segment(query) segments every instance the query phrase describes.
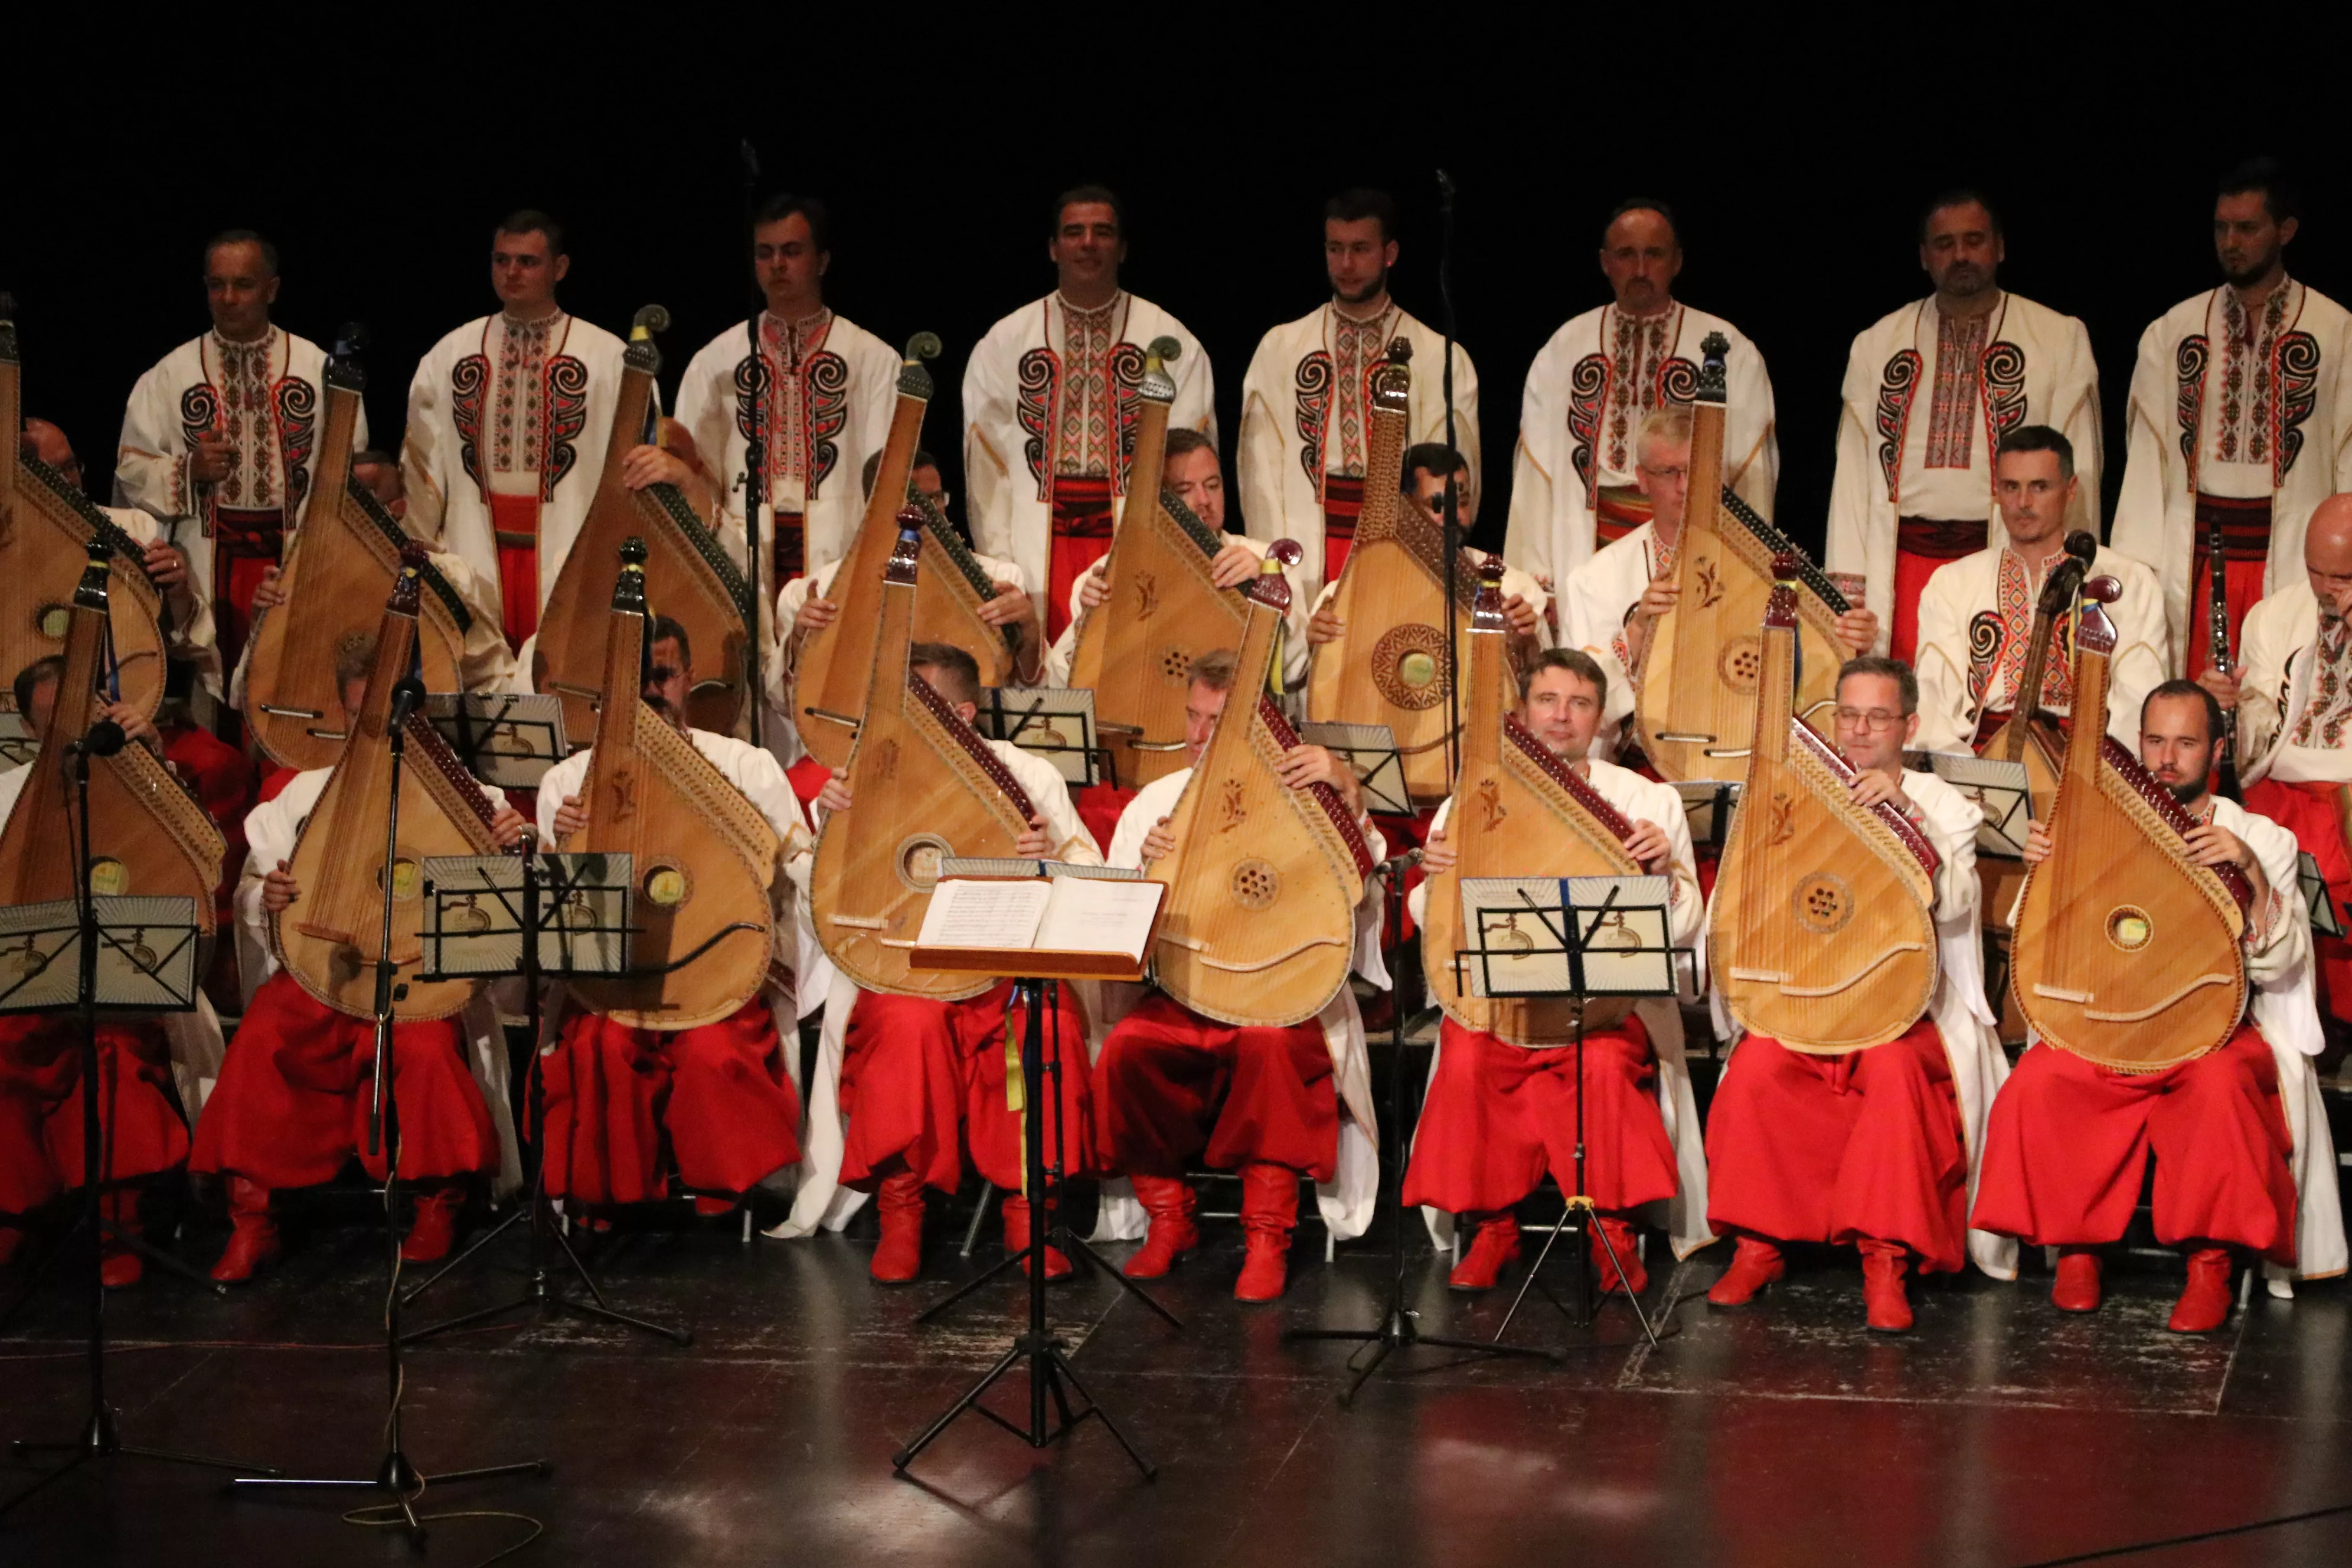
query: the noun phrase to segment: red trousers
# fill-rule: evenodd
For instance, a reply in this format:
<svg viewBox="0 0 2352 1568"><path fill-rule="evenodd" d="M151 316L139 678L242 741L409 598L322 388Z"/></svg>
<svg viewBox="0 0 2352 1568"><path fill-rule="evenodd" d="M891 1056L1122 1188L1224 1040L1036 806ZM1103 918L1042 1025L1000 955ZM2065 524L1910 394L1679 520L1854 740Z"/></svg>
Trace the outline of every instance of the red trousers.
<svg viewBox="0 0 2352 1568"><path fill-rule="evenodd" d="M1337 1170L1339 1120L1333 1067L1320 1025L1312 1020L1282 1028L1243 1027L1210 1021L1154 991L1112 1030L1095 1068L1101 1169L1126 1174L1181 1177L1197 1157L1217 1169L1233 1169L1250 1163L1279 1163L1328 1182Z"/></svg>
<svg viewBox="0 0 2352 1568"><path fill-rule="evenodd" d="M537 545L541 504L536 494L493 494L489 496L492 526L497 547L503 629L511 648L518 649L537 629L540 604L540 580Z"/></svg>
<svg viewBox="0 0 2352 1568"><path fill-rule="evenodd" d="M1436 1068L1424 1100L1404 1185L1404 1202L1460 1214L1505 1210L1534 1190L1548 1169L1565 1193L1581 1190L1603 1211L1619 1212L1673 1196L1677 1186L1675 1153L1654 1099L1655 1060L1643 1024L1631 1016L1618 1027L1587 1034L1583 1050L1584 1141L1587 1157L1583 1186L1578 1187L1575 1157L1579 1089L1575 1047L1529 1049L1444 1020Z"/></svg>
<svg viewBox="0 0 2352 1568"><path fill-rule="evenodd" d="M1112 842L1121 815L1139 792L1130 783L1123 786L1106 783L1086 786L1074 793L1073 803L1082 822L1099 846L1107 848Z"/></svg>
<svg viewBox="0 0 2352 1568"><path fill-rule="evenodd" d="M1890 652L1895 658L1912 664L1916 658L1918 606L1929 578L1943 565L1987 548L1990 522L1984 520L1954 521L1906 517L1898 519L1893 605L1867 605L1890 626Z"/></svg>
<svg viewBox="0 0 2352 1568"><path fill-rule="evenodd" d="M1991 1108L1973 1224L2039 1246L2102 1245L2121 1238L2142 1192L2148 1156L2155 1153L2154 1223L2158 1239L2168 1247L2199 1240L2244 1247L2285 1266L2294 1264L2296 1190L2291 1167L2292 1144L2271 1049L2251 1024L2243 1024L2222 1048L2156 1074L2118 1073L2043 1043L2027 1050Z"/></svg>
<svg viewBox="0 0 2352 1568"><path fill-rule="evenodd" d="M1872 1239L1899 1243L1917 1255L1925 1271L1958 1272L1966 1261L1967 1162L1954 1087L1941 1038L1931 1021L1923 1019L1894 1041L1838 1057L1818 1057L1792 1051L1770 1037L1749 1035L1733 1051L1712 1104L1707 1134L1711 1226L1780 1241L1845 1243Z"/></svg>
<svg viewBox="0 0 2352 1568"><path fill-rule="evenodd" d="M221 1076L198 1122L191 1169L241 1176L267 1188L308 1186L331 1181L355 1152L374 1180L386 1174L383 1149L368 1153L374 1048L373 1023L334 1010L312 997L282 970L258 988L226 1053ZM488 1106L468 1068L467 1038L456 1018L395 1024L392 1052L403 1179L428 1181L493 1170L499 1160L497 1136Z"/></svg>
<svg viewBox="0 0 2352 1568"><path fill-rule="evenodd" d="M2241 499L2209 496L2200 492L2196 498L2189 596L2185 671L2191 679L2211 667L2210 544L2210 531L2218 521L2223 533L2223 571L2226 621L2231 647L2242 670L2243 649L2241 633L2245 615L2263 595L2273 511L2271 497Z"/></svg>
<svg viewBox="0 0 2352 1568"><path fill-rule="evenodd" d="M2347 847L2347 785L2325 783L2284 783L2268 777L2244 790L2246 807L2291 830L2302 849L2312 855L2341 919L2352 894L2352 847ZM2319 1005L2324 1014L2352 1023L2352 942L2312 931Z"/></svg>
<svg viewBox="0 0 2352 1568"><path fill-rule="evenodd" d="M635 1028L585 1012L569 1018L555 1049L541 1058L547 1127L542 1159L549 1193L594 1203L639 1203L667 1195L665 1143L685 1188L712 1194L739 1194L800 1158L800 1101L786 1073L772 1013L764 997L759 997L720 1023L674 1032Z"/></svg>
<svg viewBox="0 0 2352 1568"><path fill-rule="evenodd" d="M280 510L248 510L217 508L214 510L213 604L216 641L224 670L234 670L251 631L253 597L268 569L278 563L283 554L284 514Z"/></svg>
<svg viewBox="0 0 2352 1568"><path fill-rule="evenodd" d="M85 1155L81 1034L77 1018L54 1015L0 1016L0 1215L28 1212L82 1184ZM173 1092L168 1047L161 1025L152 1021L101 1022L98 1030L103 1180L117 1181L146 1176L178 1165L188 1157L188 1133Z"/></svg>
<svg viewBox="0 0 2352 1568"><path fill-rule="evenodd" d="M1323 583L1338 583L1354 542L1357 523L1362 510L1365 481L1363 478L1327 473L1324 479L1321 507L1325 531Z"/></svg>
<svg viewBox="0 0 2352 1568"><path fill-rule="evenodd" d="M1072 588L1078 579L1109 552L1114 531L1116 505L1108 475L1057 475L1052 482L1049 561L1045 606L1046 637L1049 643L1057 640L1071 620L1069 605Z"/></svg>
<svg viewBox="0 0 2352 1568"><path fill-rule="evenodd" d="M976 997L953 1004L877 993L861 994L849 1023L839 1093L847 1125L841 1181L864 1187L900 1165L920 1175L927 1185L951 1194L961 1183L965 1153L985 1180L1016 1194L1024 1188L1024 1119L1008 1102L1008 1040L1018 1049L1026 1026L1026 1007L1006 1013L1013 988L1008 981ZM1042 1131L1048 1162L1053 1161L1057 1126L1066 1140L1062 1161L1069 1174L1090 1170L1094 1140L1085 1021L1073 991L1064 986L1058 1005L1046 1021L1046 1062L1053 1060L1053 1032L1059 1029L1061 1071L1058 1112L1050 1109Z"/></svg>

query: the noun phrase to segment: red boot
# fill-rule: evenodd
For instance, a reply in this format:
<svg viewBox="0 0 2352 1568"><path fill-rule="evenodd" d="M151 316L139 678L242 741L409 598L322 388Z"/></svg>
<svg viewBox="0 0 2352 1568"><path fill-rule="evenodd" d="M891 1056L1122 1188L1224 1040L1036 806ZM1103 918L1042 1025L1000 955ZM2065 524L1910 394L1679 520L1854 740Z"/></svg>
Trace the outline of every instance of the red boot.
<svg viewBox="0 0 2352 1568"><path fill-rule="evenodd" d="M1476 1226L1471 1248L1448 1275L1448 1289L1464 1292L1479 1292L1494 1288L1503 1268L1517 1261L1521 1255L1520 1232L1514 1215L1507 1211L1490 1215ZM1464 1215L1462 1223L1469 1223L1476 1216Z"/></svg>
<svg viewBox="0 0 2352 1568"><path fill-rule="evenodd" d="M1275 1301L1283 1294L1286 1285L1287 1254L1297 1218L1298 1173L1289 1166L1264 1162L1251 1162L1242 1166L1242 1220L1245 1241L1245 1258L1234 1291L1235 1300L1253 1304Z"/></svg>
<svg viewBox="0 0 2352 1568"><path fill-rule="evenodd" d="M1029 1247L1032 1237L1032 1209L1028 1199L1007 1192L1002 1202L1004 1245L1009 1257ZM1045 1247L1046 1261L1046 1278L1049 1281L1067 1279L1074 1271L1068 1258L1058 1249L1049 1246ZM1023 1264L1024 1274L1029 1271L1034 1259L1026 1259Z"/></svg>
<svg viewBox="0 0 2352 1568"><path fill-rule="evenodd" d="M276 1260L281 1250L278 1231L269 1215L269 1190L244 1177L233 1175L226 1181L233 1231L229 1243L211 1271L212 1279L231 1284L249 1280L260 1268Z"/></svg>
<svg viewBox="0 0 2352 1568"><path fill-rule="evenodd" d="M1594 1215L1593 1223L1597 1233L1596 1239L1606 1237L1608 1247L1595 1246L1591 1250L1599 1294L1604 1297L1620 1291L1637 1296L1647 1288L1649 1282L1632 1225L1620 1217Z"/></svg>
<svg viewBox="0 0 2352 1568"><path fill-rule="evenodd" d="M134 1190L120 1190L103 1194L100 1200L102 1217L114 1227L115 1237L106 1237L101 1247L100 1269L102 1282L110 1289L122 1289L135 1284L143 1277L142 1258L124 1241L114 1237L140 1237L139 1193Z"/></svg>
<svg viewBox="0 0 2352 1568"><path fill-rule="evenodd" d="M1859 1243L1864 1270L1864 1293L1868 1328L1874 1331L1898 1333L1910 1331L1915 1321L1905 1282L1910 1265L1909 1253L1901 1244L1864 1237Z"/></svg>
<svg viewBox="0 0 2352 1568"><path fill-rule="evenodd" d="M877 1193L877 1204L882 1236L869 1264L871 1279L885 1285L911 1283L919 1274L925 1200L922 1178L914 1172L902 1170L882 1180Z"/></svg>
<svg viewBox="0 0 2352 1568"><path fill-rule="evenodd" d="M1197 1195L1188 1181L1139 1175L1129 1178L1137 1197L1150 1217L1145 1243L1122 1267L1122 1274L1132 1279L1154 1279L1165 1277L1180 1258L1197 1249L1200 1238L1196 1219Z"/></svg>
<svg viewBox="0 0 2352 1568"><path fill-rule="evenodd" d="M2096 1251L2088 1247L2073 1247L2061 1248L2051 1300L2060 1310L2084 1314L2098 1310L2102 1301L2102 1259Z"/></svg>
<svg viewBox="0 0 2352 1568"><path fill-rule="evenodd" d="M399 1253L404 1262L430 1263L446 1257L453 1245L457 1223L463 1205L463 1190L452 1184L420 1191L417 1194L412 1224Z"/></svg>
<svg viewBox="0 0 2352 1568"><path fill-rule="evenodd" d="M2172 1331L2181 1333L2206 1333L2220 1329L2226 1321L2231 1305L2231 1259L2227 1248L2208 1246L2193 1248L2188 1255L2188 1281L2167 1326Z"/></svg>
<svg viewBox="0 0 2352 1568"><path fill-rule="evenodd" d="M1706 1296L1711 1307L1733 1307L1746 1305L1769 1286L1783 1279L1786 1265L1779 1249L1769 1242L1755 1237L1740 1236L1738 1240L1734 1261Z"/></svg>

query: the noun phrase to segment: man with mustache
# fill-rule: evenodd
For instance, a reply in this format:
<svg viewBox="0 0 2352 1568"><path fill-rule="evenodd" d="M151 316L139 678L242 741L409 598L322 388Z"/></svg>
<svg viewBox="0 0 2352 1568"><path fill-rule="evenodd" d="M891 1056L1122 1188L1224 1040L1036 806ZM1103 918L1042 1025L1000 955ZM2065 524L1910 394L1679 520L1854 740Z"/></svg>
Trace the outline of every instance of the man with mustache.
<svg viewBox="0 0 2352 1568"><path fill-rule="evenodd" d="M1908 663L1916 657L1918 602L1928 579L1940 564L2005 542L1994 515L1994 452L2005 433L2031 423L2055 427L2072 443L2082 480L2064 527L2097 530L2101 442L2096 372L2087 331L2080 321L2002 290L1997 280L2006 245L2000 217L1981 194L1958 189L1930 201L1920 223L1918 260L1936 286L1931 297L1895 310L1854 339L1847 368L1824 560L1830 572L1861 576L1864 604L1883 617L1882 649Z"/></svg>
<svg viewBox="0 0 2352 1568"><path fill-rule="evenodd" d="M2222 532L2229 625L2232 640L2255 601L2288 589L2303 562L2304 530L2323 499L2352 488L2352 410L2337 387L2352 352L2352 312L2287 274L2283 253L2299 231L2299 191L2275 160L2258 159L2231 171L2219 184L2211 225L2224 284L2181 302L2148 326L2142 336L2130 389L2126 469L2111 542L2158 570L2182 673L2197 678L2217 662L2210 656L2208 543L2217 523Z"/></svg>
<svg viewBox="0 0 2352 1568"><path fill-rule="evenodd" d="M2210 1333L2227 1321L2235 1249L2259 1257L2280 1287L2290 1272L2316 1278L2344 1271L2346 1256L2332 1143L2307 1058L2322 1048L2310 978L2307 920L2295 892L2296 847L2292 833L2207 789L2221 711L2210 691L2179 679L2158 687L2142 705L2140 762L2196 825L2185 837L2185 853L2200 866L2235 866L2253 889L2242 935L2251 1010L2221 1047L2157 1072L2117 1072L2042 1041L2030 1046L1991 1107L1971 1225L2060 1252L2052 1300L2062 1311L2092 1312L2102 1301L2103 1249L2120 1240L2137 1204L2149 1155L2157 1160L2153 1217L2157 1239L2188 1253L2188 1281L2168 1325L2176 1333ZM2032 866L2048 859L2055 841L2045 823L2030 828L2024 858Z"/></svg>

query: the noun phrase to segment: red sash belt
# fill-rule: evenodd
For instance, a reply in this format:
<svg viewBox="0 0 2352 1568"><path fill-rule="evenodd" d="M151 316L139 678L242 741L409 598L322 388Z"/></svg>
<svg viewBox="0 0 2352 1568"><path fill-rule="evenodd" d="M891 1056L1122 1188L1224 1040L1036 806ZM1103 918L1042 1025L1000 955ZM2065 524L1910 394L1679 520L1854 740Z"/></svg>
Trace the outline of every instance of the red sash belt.
<svg viewBox="0 0 2352 1568"><path fill-rule="evenodd" d="M222 555L237 559L258 559L275 562L281 557L284 531L283 512L277 509L252 510L215 508L213 517L215 547Z"/></svg>
<svg viewBox="0 0 2352 1568"><path fill-rule="evenodd" d="M1061 475L1053 479L1051 497L1051 549L1046 614L1048 639L1056 639L1069 623L1069 596L1076 579L1108 553L1114 525L1114 498L1108 475Z"/></svg>
<svg viewBox="0 0 2352 1568"><path fill-rule="evenodd" d="M2272 498L2227 498L2198 493L2195 504L2195 545L2198 555L2205 555L2210 531L2218 522L2223 534L2224 560L2266 562L2273 512Z"/></svg>
<svg viewBox="0 0 2352 1568"><path fill-rule="evenodd" d="M1322 507L1325 538L1325 582L1336 581L1340 574L1356 533L1357 521L1363 506L1364 479L1327 473L1324 478Z"/></svg>
<svg viewBox="0 0 2352 1568"><path fill-rule="evenodd" d="M804 513L775 510L772 511L772 552L773 581L780 584L803 574L805 569L805 540Z"/></svg>
<svg viewBox="0 0 2352 1568"><path fill-rule="evenodd" d="M1899 552L1928 559L1955 561L1986 548L1989 542L1989 522L1985 520L1948 520L1905 516L1898 519L1896 542Z"/></svg>

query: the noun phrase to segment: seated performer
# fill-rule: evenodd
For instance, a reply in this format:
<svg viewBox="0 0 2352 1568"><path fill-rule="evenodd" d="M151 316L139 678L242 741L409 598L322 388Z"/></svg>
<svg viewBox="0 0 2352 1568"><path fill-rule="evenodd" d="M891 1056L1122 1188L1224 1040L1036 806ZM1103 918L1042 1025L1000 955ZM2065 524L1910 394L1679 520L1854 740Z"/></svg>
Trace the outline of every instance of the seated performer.
<svg viewBox="0 0 2352 1568"><path fill-rule="evenodd" d="M2069 517L2080 515L2074 494L2079 487L2072 443L2054 428L2038 425L2015 427L2000 440L1995 462L1994 498L2007 541L1945 563L1930 574L1917 608L1916 672L1920 694L1919 750L1961 752L1988 742L2009 721L2027 659L2037 600L2050 571L2062 560ZM2121 743L2135 744L2140 703L2169 668L2162 593L2150 568L2101 547L2090 574L2114 576L2123 587L2122 596L2107 608L2119 634L2111 666L2107 731ZM2047 659L2038 706L2057 718L2072 713L2071 647L2060 647Z"/></svg>
<svg viewBox="0 0 2352 1568"><path fill-rule="evenodd" d="M2304 540L2305 578L2258 603L2245 616L2237 672L2202 669L2196 679L2236 720L2236 755L2247 808L2289 829L2315 860L2338 910L2352 897L2352 847L2347 847L2347 812L2352 801L2352 632L2345 613L2352 605L2352 494L2336 494L2321 502L2311 516ZM2337 1026L2352 1023L2352 942L2315 931L2311 935L2320 1011Z"/></svg>
<svg viewBox="0 0 2352 1568"><path fill-rule="evenodd" d="M329 1183L356 1153L371 1179L385 1179L385 1156L368 1151L374 1045L373 1023L319 1002L280 964L272 945L269 917L299 907L303 891L289 868L307 819L333 776L331 767L299 772L246 819L248 856L236 896L236 910L267 975L251 996L212 1096L197 1123L191 1171L225 1178L233 1232L211 1276L223 1283L247 1281L282 1250L269 1205L273 1190ZM394 1090L401 1135L400 1176L418 1189L415 1218L401 1252L411 1262L444 1257L453 1241L467 1177L497 1172L512 1139L506 1129L505 1044L481 1001L452 1018L397 1022L393 1032ZM336 668L346 729L355 722L365 699L375 650L373 638L338 651ZM490 826L500 845L519 843L526 824L492 785L480 786L499 808Z"/></svg>
<svg viewBox="0 0 2352 1568"><path fill-rule="evenodd" d="M550 1007L542 1064L547 1147L541 1151L547 1192L593 1206L654 1201L668 1193L665 1149L703 1215L727 1215L762 1179L800 1159L800 1100L790 1074L797 1068L793 997L772 975L763 991L726 1021L670 1032L629 1026L586 1011ZM787 847L805 836L799 805L781 769L767 750L686 725L687 697L693 685L692 649L678 623L662 616L652 623L645 700L754 805ZM593 758L593 748L574 753L544 775L536 798L541 836L551 847L588 826L589 809L580 794Z"/></svg>
<svg viewBox="0 0 2352 1568"><path fill-rule="evenodd" d="M1609 689L1595 745L1603 759L1617 757L1632 743L1625 726L1635 702L1633 677L1652 619L1675 605L1679 592L1672 577L1687 496L1693 423L1688 406L1670 404L1645 414L1637 431L1635 480L1651 506L1650 519L1605 546L1570 575L1558 592L1559 644L1588 653L1609 675ZM1838 638L1854 654L1866 653L1878 635L1876 613L1860 606L1838 617Z"/></svg>
<svg viewBox="0 0 2352 1568"><path fill-rule="evenodd" d="M196 1013L156 1018L102 1017L97 1033L101 1080L108 1086L100 1113L104 1131L101 1214L118 1230L138 1235L140 1181L179 1165L188 1158L188 1134L181 1106L196 1104L203 1080L216 1072L221 1050L218 1022L205 1006ZM82 1186L85 1172L82 1036L75 1013L0 1016L0 1266L16 1257L24 1237L19 1218ZM17 709L35 735L47 729L63 670L63 658L52 655L24 668L14 679ZM163 752L155 726L127 703L100 703L92 717L120 724L131 741ZM139 1255L111 1238L102 1247L101 1275L109 1287L129 1287L143 1274ZM34 770L49 759L39 758L0 773L0 826L13 815Z"/></svg>
<svg viewBox="0 0 2352 1568"><path fill-rule="evenodd" d="M2159 685L2144 703L2140 760L2199 825L2186 838L2187 853L2201 866L2236 865L2254 891L2243 934L2251 1013L2221 1047L2158 1072L2116 1072L2048 1043L2032 1044L1993 1103L1972 1223L2060 1252L2052 1301L2063 1310L2090 1312L2102 1301L2102 1248L2122 1238L2139 1197L2149 1155L2157 1160L2152 1220L2158 1240L2188 1252L2188 1280L2168 1325L2174 1332L2199 1333L2221 1328L2229 1313L2234 1247L2307 1276L2341 1272L2346 1263L2334 1158L2305 1057L2322 1048L2308 974L2306 918L2296 899L2294 837L2278 825L2207 790L2221 712L2210 693L2185 680ZM2047 825L2030 828L2025 858L2032 865L2048 858L2053 841Z"/></svg>
<svg viewBox="0 0 2352 1568"><path fill-rule="evenodd" d="M1838 751L1858 772L1852 792L1857 804L1891 803L1918 826L1941 860L1934 877L1939 974L1928 1012L1901 1037L1837 1057L1802 1054L1761 1035L1740 1039L1725 1065L1707 1125L1710 1225L1738 1238L1733 1262L1707 1295L1715 1307L1742 1306L1785 1274L1782 1243L1856 1244L1862 1254L1867 1325L1877 1331L1905 1332L1914 1325L1905 1279L1915 1263L1924 1272L1958 1272L1970 1253L1989 1274L2013 1276L2009 1250L1988 1237L1967 1236L1968 1198L1985 1109L2005 1069L1983 998L1974 846L1981 813L1953 786L1934 774L1903 772L1900 758L1918 728L1916 685L1908 668L1881 657L1856 657L1840 671L1836 723Z"/></svg>
<svg viewBox="0 0 2352 1568"><path fill-rule="evenodd" d="M1148 992L1112 1028L1095 1066L1096 1110L1101 1165L1129 1177L1150 1222L1146 1240L1122 1270L1129 1279L1158 1279L1198 1246L1197 1196L1184 1175L1193 1161L1240 1173L1246 1252L1234 1299L1251 1303L1276 1300L1284 1291L1301 1172L1318 1181L1326 1223L1342 1238L1367 1227L1377 1182L1370 1143L1375 1127L1360 1016L1351 987L1344 984L1317 1017L1283 1029L1228 1026L1194 1014L1157 991ZM1144 786L1122 814L1108 858L1113 866L1139 867L1181 852L1167 824L1233 693L1237 658L1223 648L1199 656L1191 668L1186 738L1191 765ZM1375 860L1386 847L1362 811L1360 789L1349 767L1324 748L1302 745L1288 752L1278 771L1290 788L1329 784L1355 813ZM1375 938L1382 905L1379 883L1369 879L1356 914L1356 971L1377 985L1388 984ZM1342 1140L1364 1141L1347 1163L1359 1180L1342 1174Z"/></svg>
<svg viewBox="0 0 2352 1568"><path fill-rule="evenodd" d="M1022 1039L1026 1013L1009 1014L1010 980L961 1003L858 991L837 973L829 983L845 994L828 1005L852 1005L837 1091L846 1131L839 1179L843 1185L876 1192L882 1233L869 1269L878 1283L910 1283L919 1272L926 1187L952 1194L961 1184L966 1154L983 1177L1002 1191L1005 1246L1009 1255L1030 1245L1031 1206L1024 1195L1022 1113L1007 1105L1008 1039ZM1037 812L1013 848L1014 856L1099 866L1102 855L1073 807L1066 784L1052 763L1002 740L986 739L986 744L1026 792ZM1059 1029L1064 1045L1059 1110L1074 1174L1089 1164L1089 1094L1085 1020L1067 986L1049 1029ZM976 715L980 687L977 661L964 649L940 643L917 643L909 649L909 663L970 724ZM852 809L846 770L838 770L816 799L826 816ZM1048 1250L1048 1277L1066 1277L1071 1267L1057 1248ZM1051 1151L1055 1129L1050 1120L1044 1131Z"/></svg>
<svg viewBox="0 0 2352 1568"><path fill-rule="evenodd" d="M1579 1058L1572 1042L1528 1048L1464 1026L1445 1018L1404 1183L1404 1202L1459 1215L1475 1226L1475 1239L1447 1281L1457 1291L1489 1289L1521 1248L1513 1206L1536 1189L1548 1169L1565 1193L1577 1191ZM1670 1115L1696 1169L1703 1167L1697 1112L1683 1062L1679 1012L1672 999L1661 999L1612 1028L1587 1033L1581 1067L1588 1161L1580 1191L1595 1199L1597 1223L1623 1268L1622 1278L1606 1249L1592 1253L1602 1293L1647 1288L1629 1215L1643 1205L1676 1196L1678 1160ZM1574 770L1636 826L1625 847L1648 873L1671 878L1669 943L1687 947L1698 934L1703 910L1687 824L1674 789L1587 754L1599 722L1606 677L1590 655L1556 647L1542 652L1521 678L1522 720L1542 743ZM1446 870L1457 860L1444 831L1454 803L1441 805L1422 858L1425 872Z"/></svg>

